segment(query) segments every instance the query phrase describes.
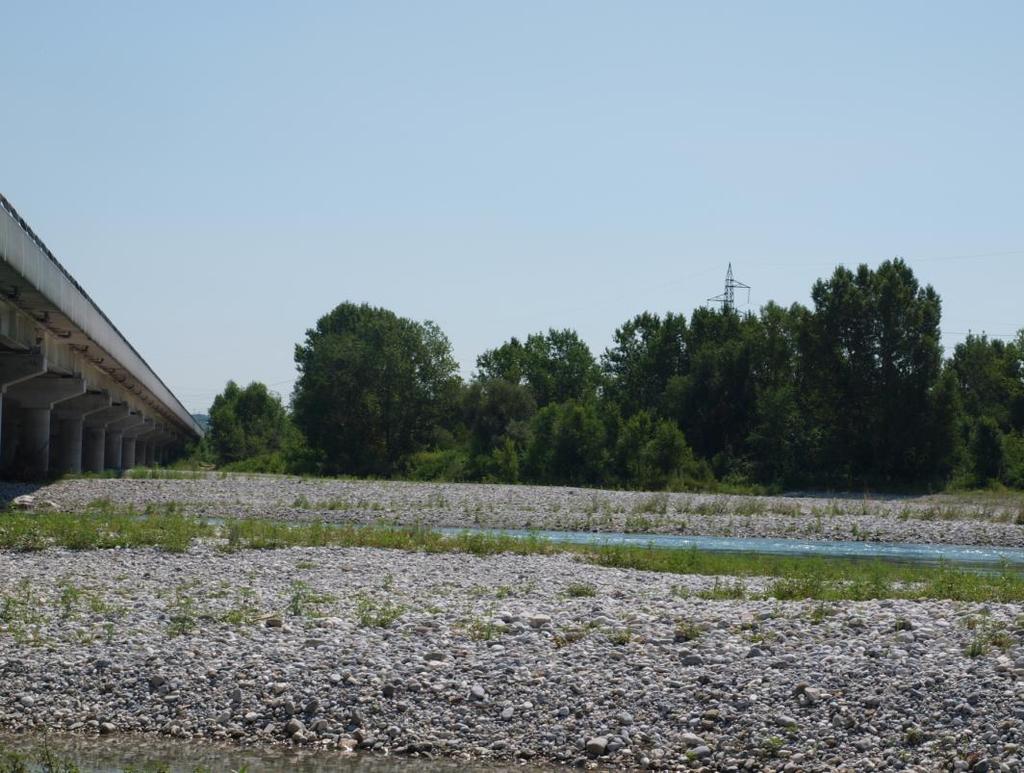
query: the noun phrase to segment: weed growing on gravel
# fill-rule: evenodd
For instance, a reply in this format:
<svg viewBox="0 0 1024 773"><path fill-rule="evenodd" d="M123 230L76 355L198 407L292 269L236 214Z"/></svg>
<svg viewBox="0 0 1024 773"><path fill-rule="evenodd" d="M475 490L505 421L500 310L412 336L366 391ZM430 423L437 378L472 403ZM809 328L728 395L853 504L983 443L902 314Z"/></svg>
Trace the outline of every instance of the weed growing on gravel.
<svg viewBox="0 0 1024 773"><path fill-rule="evenodd" d="M628 628L622 628L624 629L611 630L606 633L609 642L616 646L624 646L632 640L633 632Z"/></svg>
<svg viewBox="0 0 1024 773"><path fill-rule="evenodd" d="M913 726L906 729L904 733L904 743L909 746L917 746L921 744L926 740L926 736L924 732L920 727Z"/></svg>
<svg viewBox="0 0 1024 773"><path fill-rule="evenodd" d="M553 640L554 646L559 649L581 641L586 638L589 632L588 628L573 627L575 628L564 628L555 633Z"/></svg>
<svg viewBox="0 0 1024 773"><path fill-rule="evenodd" d="M703 633L703 629L699 626L693 623L686 621L678 621L674 633L674 638L676 642L691 642L701 637Z"/></svg>
<svg viewBox="0 0 1024 773"><path fill-rule="evenodd" d="M507 630L504 624L494 621L494 609L489 609L485 616L475 616L469 620L466 629L471 639L475 641L490 641L501 636Z"/></svg>
<svg viewBox="0 0 1024 773"><path fill-rule="evenodd" d="M985 619L980 621L973 616L966 619L965 624L970 623L967 627L975 632L974 637L965 649L966 656L972 658L978 657L987 653L992 646L1004 652L1017 644L1014 636L1008 632L1001 623L995 623Z"/></svg>
<svg viewBox="0 0 1024 773"><path fill-rule="evenodd" d="M597 595L596 587L588 583L574 582L569 585L566 589L566 595L571 598L576 598L593 597Z"/></svg>
<svg viewBox="0 0 1024 773"><path fill-rule="evenodd" d="M716 577L712 588L699 591L697 595L700 598L710 600L741 600L746 598L748 594L744 583L740 581L735 581L731 583L724 582Z"/></svg>
<svg viewBox="0 0 1024 773"><path fill-rule="evenodd" d="M58 598L58 603L61 618L65 620L73 619L77 614L77 607L85 594L83 590L74 585L70 580L63 580L58 582L58 587L60 591Z"/></svg>
<svg viewBox="0 0 1024 773"><path fill-rule="evenodd" d="M808 620L813 624L820 624L830 617L834 616L837 611L834 607L823 602L820 602L814 606L808 615Z"/></svg>
<svg viewBox="0 0 1024 773"><path fill-rule="evenodd" d="M317 591L312 588L305 581L293 581L290 587L290 595L287 608L290 615L297 617L319 614L323 606L332 603L337 599L330 594Z"/></svg>
<svg viewBox="0 0 1024 773"><path fill-rule="evenodd" d="M132 479L167 480L196 480L205 479L205 473L195 470L180 470L156 468L146 468L141 467L134 468L125 472L125 477Z"/></svg>
<svg viewBox="0 0 1024 773"><path fill-rule="evenodd" d="M991 631L988 635L988 640L991 645L1005 652L1016 644L1012 635L1006 631L1001 629L997 629Z"/></svg>
<svg viewBox="0 0 1024 773"><path fill-rule="evenodd" d="M237 626L252 625L258 621L262 613L255 592L250 587L240 587L235 603L221 616L221 620L226 623Z"/></svg>
<svg viewBox="0 0 1024 773"><path fill-rule="evenodd" d="M168 621L168 633L171 637L188 635L195 631L198 626L199 614L197 602L188 592L192 586L182 585L175 588L173 601L169 610Z"/></svg>
<svg viewBox="0 0 1024 773"><path fill-rule="evenodd" d="M633 514L646 514L667 515L669 503L669 498L668 494L663 493L651 495L637 502L633 509Z"/></svg>
<svg viewBox="0 0 1024 773"><path fill-rule="evenodd" d="M397 604L388 600L379 601L365 594L361 594L356 597L356 619L361 627L377 627L384 628L388 627L405 613L406 605Z"/></svg>
<svg viewBox="0 0 1024 773"><path fill-rule="evenodd" d="M979 637L975 637L969 644L965 650L966 657L974 658L982 656L988 651L984 640Z"/></svg>
<svg viewBox="0 0 1024 773"><path fill-rule="evenodd" d="M29 579L23 578L16 587L13 593L0 596L0 621L7 633L19 643L41 644L37 626L44 621L39 611L41 603Z"/></svg>
<svg viewBox="0 0 1024 773"><path fill-rule="evenodd" d="M778 736L770 736L762 741L762 749L766 756L774 758L778 756L779 752L785 747L785 740Z"/></svg>

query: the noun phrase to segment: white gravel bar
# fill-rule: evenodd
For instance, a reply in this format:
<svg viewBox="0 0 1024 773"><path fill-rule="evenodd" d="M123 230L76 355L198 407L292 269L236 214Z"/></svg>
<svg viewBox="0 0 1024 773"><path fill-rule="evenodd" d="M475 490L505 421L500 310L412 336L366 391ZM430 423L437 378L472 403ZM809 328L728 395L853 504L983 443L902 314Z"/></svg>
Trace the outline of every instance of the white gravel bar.
<svg viewBox="0 0 1024 773"><path fill-rule="evenodd" d="M186 512L209 517L255 517L288 520L322 520L359 523L388 522L455 527L525 528L609 532L628 532L739 537L896 542L1024 547L1024 495L891 497L816 495L754 497L699 494L662 494L555 487L306 479L295 477L208 474L197 479L175 480L91 479L66 480L40 488L26 485L0 484L0 502L27 493L55 502L61 509L76 511L99 499L139 508L175 502Z"/></svg>
<svg viewBox="0 0 1024 773"><path fill-rule="evenodd" d="M898 601L821 603L701 599L696 594L716 579L598 568L565 556L475 556L363 549L304 548L228 553L197 546L182 555L137 548L81 552L0 553L0 591L5 619L0 625L0 732L59 731L96 735L137 734L265 746L288 745L375 754L624 768L727 770L1020 770L1024 727L1024 622L1020 606ZM971 656L971 641L997 630L1004 640ZM383 627L373 625L388 609L401 615Z"/></svg>

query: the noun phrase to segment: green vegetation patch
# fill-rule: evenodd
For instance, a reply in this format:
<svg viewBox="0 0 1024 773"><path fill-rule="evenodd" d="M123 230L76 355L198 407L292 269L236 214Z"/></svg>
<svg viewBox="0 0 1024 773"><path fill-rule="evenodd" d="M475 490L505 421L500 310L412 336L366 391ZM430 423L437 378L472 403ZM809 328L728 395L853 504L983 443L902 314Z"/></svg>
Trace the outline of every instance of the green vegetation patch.
<svg viewBox="0 0 1024 773"><path fill-rule="evenodd" d="M37 513L8 512L0 516L0 549L20 551L35 551L55 547L77 550L105 549L119 547L157 547L170 552L184 552L196 538L214 536L214 529L198 519L182 515L174 505L140 514L128 508L118 508L105 502L98 502L89 506L85 513L77 514L41 512Z"/></svg>
<svg viewBox="0 0 1024 773"><path fill-rule="evenodd" d="M981 573L948 565L932 566L814 557L785 557L762 554L739 554L620 545L571 545L552 542L539 536L517 537L485 532L442 533L426 527L413 526L328 524L321 522L291 524L255 519L231 520L216 526L182 514L174 505L140 515L100 502L83 514L48 513L36 514L10 513L0 518L0 549L27 551L56 547L78 550L120 547L154 547L172 552L184 552L194 540L207 539L226 551L299 547L356 547L491 556L500 554L547 555L566 553L596 566L723 578L769 578L765 595L782 600L862 600L886 598L943 599L976 602L1024 602L1024 576L1007 565L992 573ZM745 582L716 579L714 587L698 594L713 601L751 597ZM592 588L581 583L566 591L577 598L590 595Z"/></svg>

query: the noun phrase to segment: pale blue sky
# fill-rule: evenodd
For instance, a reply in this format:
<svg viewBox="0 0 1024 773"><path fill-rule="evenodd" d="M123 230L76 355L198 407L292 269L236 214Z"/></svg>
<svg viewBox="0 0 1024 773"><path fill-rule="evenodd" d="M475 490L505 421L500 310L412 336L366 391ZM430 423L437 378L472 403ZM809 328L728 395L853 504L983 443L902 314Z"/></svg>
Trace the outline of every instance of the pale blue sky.
<svg viewBox="0 0 1024 773"><path fill-rule="evenodd" d="M190 409L203 411L228 378L266 381L287 396L294 373L292 349L318 317L343 300L366 301L443 327L467 375L478 353L510 337L552 327L574 326L599 354L616 326L642 309L688 311L719 291L728 261L752 288L751 301L807 302L811 283L835 265L903 256L944 298L947 347L969 329L1007 335L1024 325L1024 46L1024 4L1017 2L480 2L3 3L0 188Z"/></svg>

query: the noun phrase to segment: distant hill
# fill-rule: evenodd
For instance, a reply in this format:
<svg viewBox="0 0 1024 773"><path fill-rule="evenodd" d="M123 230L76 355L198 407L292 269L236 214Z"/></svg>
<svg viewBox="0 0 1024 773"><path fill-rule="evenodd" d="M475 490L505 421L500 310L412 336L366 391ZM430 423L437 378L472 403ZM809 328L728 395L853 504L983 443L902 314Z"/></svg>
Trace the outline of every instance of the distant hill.
<svg viewBox="0 0 1024 773"><path fill-rule="evenodd" d="M192 415L192 417L205 433L209 430L209 416L206 414L201 414L197 413Z"/></svg>

